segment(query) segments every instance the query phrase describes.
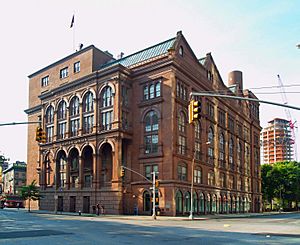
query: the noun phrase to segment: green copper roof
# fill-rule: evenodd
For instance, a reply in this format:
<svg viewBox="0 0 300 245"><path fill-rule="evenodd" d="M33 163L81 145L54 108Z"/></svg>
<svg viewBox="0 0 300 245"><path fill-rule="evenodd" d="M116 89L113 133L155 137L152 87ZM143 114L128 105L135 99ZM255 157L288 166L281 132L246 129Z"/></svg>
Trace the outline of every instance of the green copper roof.
<svg viewBox="0 0 300 245"><path fill-rule="evenodd" d="M145 49L125 57L118 60L115 60L111 62L107 63L100 67L101 68L108 67L116 64L120 64L126 67L129 67L136 64L159 56L168 52L169 49L173 47L176 38L173 38L158 44Z"/></svg>

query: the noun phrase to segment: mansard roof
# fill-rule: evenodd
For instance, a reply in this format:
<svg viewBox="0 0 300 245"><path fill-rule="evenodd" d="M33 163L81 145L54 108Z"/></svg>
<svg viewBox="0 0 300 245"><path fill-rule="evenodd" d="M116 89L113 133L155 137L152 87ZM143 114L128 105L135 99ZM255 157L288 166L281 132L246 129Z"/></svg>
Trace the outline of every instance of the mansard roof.
<svg viewBox="0 0 300 245"><path fill-rule="evenodd" d="M128 68L132 66L147 60L155 58L165 54L167 54L169 49L174 48L175 40L176 42L176 37L170 39L155 45L147 48L125 57L117 60L114 60L101 66L100 69L103 68L112 66L117 64L121 64L123 66Z"/></svg>

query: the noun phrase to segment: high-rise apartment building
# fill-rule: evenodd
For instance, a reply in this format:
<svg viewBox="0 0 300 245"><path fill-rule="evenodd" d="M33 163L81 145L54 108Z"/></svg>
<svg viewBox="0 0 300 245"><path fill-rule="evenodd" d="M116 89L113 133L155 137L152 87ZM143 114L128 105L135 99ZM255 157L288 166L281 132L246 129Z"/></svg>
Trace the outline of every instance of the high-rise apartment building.
<svg viewBox="0 0 300 245"><path fill-rule="evenodd" d="M262 162L265 164L272 164L277 162L288 161L293 160L293 141L291 133L290 123L288 120L276 118L268 122L268 126L262 130L261 135L261 142L262 146L261 148Z"/></svg>
<svg viewBox="0 0 300 245"><path fill-rule="evenodd" d="M247 98L257 98L251 91L243 89L242 72L233 71L229 75L228 88L223 82L210 52L202 59L197 58L180 31L175 37L130 55L115 60L111 54L90 46L80 50L34 73L29 76L29 107L26 111L31 122L41 118L41 124L46 133L46 143L38 144L35 140L36 125L28 124L28 183L35 179L39 184L44 197L38 204L40 209L72 211L92 212L95 205L99 202L104 207L106 213L129 214L138 209L139 214L150 214L152 209L151 173L155 171L160 183L156 196L156 204L164 215L183 215L189 213L192 197L194 213L260 212L261 208L259 134L260 136L259 105L255 102L218 98L195 97L202 103L201 117L192 125L188 123L189 92L214 91ZM126 166L124 178L120 173L121 166ZM191 194L191 181L195 184Z"/></svg>

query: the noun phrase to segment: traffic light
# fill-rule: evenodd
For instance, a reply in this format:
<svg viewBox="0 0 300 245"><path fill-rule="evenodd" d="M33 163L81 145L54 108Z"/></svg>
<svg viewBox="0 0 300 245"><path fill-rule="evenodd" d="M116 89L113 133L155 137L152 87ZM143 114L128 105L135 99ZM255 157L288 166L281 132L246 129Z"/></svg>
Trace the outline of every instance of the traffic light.
<svg viewBox="0 0 300 245"><path fill-rule="evenodd" d="M46 143L46 133L43 129L41 139L41 143Z"/></svg>
<svg viewBox="0 0 300 245"><path fill-rule="evenodd" d="M155 187L158 188L160 184L159 180L156 180L155 183Z"/></svg>
<svg viewBox="0 0 300 245"><path fill-rule="evenodd" d="M122 177L126 176L125 175L125 170L123 166L121 166L120 175Z"/></svg>
<svg viewBox="0 0 300 245"><path fill-rule="evenodd" d="M36 132L36 141L40 143L46 143L46 134L44 130L40 127L37 127Z"/></svg>
<svg viewBox="0 0 300 245"><path fill-rule="evenodd" d="M200 118L201 106L201 102L199 101L191 100L189 104L189 122L190 124L195 120Z"/></svg>
<svg viewBox="0 0 300 245"><path fill-rule="evenodd" d="M37 127L36 132L36 141L40 143L42 139L42 135L43 129L41 127Z"/></svg>

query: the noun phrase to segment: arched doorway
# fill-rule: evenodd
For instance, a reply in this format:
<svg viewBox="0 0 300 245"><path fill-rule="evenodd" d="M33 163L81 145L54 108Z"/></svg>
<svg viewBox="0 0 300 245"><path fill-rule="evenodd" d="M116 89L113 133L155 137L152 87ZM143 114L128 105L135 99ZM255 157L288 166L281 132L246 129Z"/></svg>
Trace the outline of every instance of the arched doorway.
<svg viewBox="0 0 300 245"><path fill-rule="evenodd" d="M205 213L205 199L203 193L200 193L199 198L199 212L203 214Z"/></svg>
<svg viewBox="0 0 300 245"><path fill-rule="evenodd" d="M83 149L82 153L82 157L83 171L83 187L87 188L91 188L92 187L93 169L93 150L91 146L87 146Z"/></svg>
<svg viewBox="0 0 300 245"><path fill-rule="evenodd" d="M70 177L70 188L78 188L79 184L79 153L77 149L76 148L72 148L69 154L69 159Z"/></svg>
<svg viewBox="0 0 300 245"><path fill-rule="evenodd" d="M210 214L211 212L211 195L209 194L207 194L207 198L206 201L207 199L205 209L207 214Z"/></svg>
<svg viewBox="0 0 300 245"><path fill-rule="evenodd" d="M101 185L106 186L111 185L112 173L112 164L113 166L112 157L112 148L110 144L109 143L105 143L102 148L101 153L102 167L101 172L101 177L100 179Z"/></svg>
<svg viewBox="0 0 300 245"><path fill-rule="evenodd" d="M193 195L193 213L195 213L195 214L199 212L199 209L198 204L199 204L198 200L198 196L196 192L194 192Z"/></svg>
<svg viewBox="0 0 300 245"><path fill-rule="evenodd" d="M212 200L212 213L216 213L217 211L217 198L216 194L214 194Z"/></svg>
<svg viewBox="0 0 300 245"><path fill-rule="evenodd" d="M176 193L175 201L176 203L176 214L182 214L183 212L183 196L181 191L179 189Z"/></svg>
<svg viewBox="0 0 300 245"><path fill-rule="evenodd" d="M56 188L65 188L66 186L66 180L67 162L66 153L63 151L59 151L56 158L56 184L55 182Z"/></svg>
<svg viewBox="0 0 300 245"><path fill-rule="evenodd" d="M44 172L42 173L44 178L44 180L45 188L49 187L53 187L54 185L54 170L55 172L53 157L51 153L50 152L45 156L44 165ZM40 182L41 184L41 181Z"/></svg>
<svg viewBox="0 0 300 245"><path fill-rule="evenodd" d="M143 196L143 211L147 213L150 213L151 211L151 193L150 195L149 191L144 191Z"/></svg>
<svg viewBox="0 0 300 245"><path fill-rule="evenodd" d="M186 192L184 196L184 213L186 214L190 212L191 210L191 196L190 192Z"/></svg>

